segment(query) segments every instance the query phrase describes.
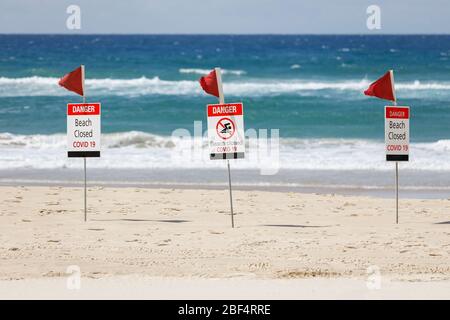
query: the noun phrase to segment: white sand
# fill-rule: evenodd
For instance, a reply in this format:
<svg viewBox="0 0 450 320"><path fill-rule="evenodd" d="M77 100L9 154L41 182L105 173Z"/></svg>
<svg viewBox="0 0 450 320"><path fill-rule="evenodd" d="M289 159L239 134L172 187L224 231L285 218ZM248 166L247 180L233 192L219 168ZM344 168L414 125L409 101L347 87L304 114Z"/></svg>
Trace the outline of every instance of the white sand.
<svg viewBox="0 0 450 320"><path fill-rule="evenodd" d="M287 279L277 280L243 279L155 278L140 276L113 276L98 279L82 278L80 288L67 289L67 278L46 278L11 281L0 281L0 299L146 299L262 299L406 299L449 299L450 281L417 282L393 281L383 277L378 288L368 287L366 279L332 278Z"/></svg>
<svg viewBox="0 0 450 320"><path fill-rule="evenodd" d="M41 286L55 289L46 295L73 298L73 291L58 294L60 286L66 282L66 270L69 265L78 265L81 269L83 288L78 294L122 297L125 291L114 285L128 276L142 284L142 297L171 297L166 288L169 278L188 297L234 297L233 293L239 292L247 298L268 297L278 290L287 297L332 297L389 298L414 297L411 285L423 296L428 290L421 290L420 286L432 289L436 297L450 298L450 200L401 200L400 225L395 225L394 200L363 197L248 191L235 191L236 229L231 229L227 190L190 190L119 188L94 188L89 190L89 222L83 222L83 196L81 188L37 187L0 187L0 298L6 298L25 293L32 296L42 294ZM383 285L381 290L368 290L366 283L374 273L366 273L369 267L379 271ZM218 279L227 295L220 296L207 279ZM268 291L258 289L258 285L245 285L246 281L259 281L252 284L265 283L271 279ZM206 289L189 294L192 281L203 285ZM152 283L161 290L154 291L144 283ZM233 283L241 284L239 290L233 290Z"/></svg>

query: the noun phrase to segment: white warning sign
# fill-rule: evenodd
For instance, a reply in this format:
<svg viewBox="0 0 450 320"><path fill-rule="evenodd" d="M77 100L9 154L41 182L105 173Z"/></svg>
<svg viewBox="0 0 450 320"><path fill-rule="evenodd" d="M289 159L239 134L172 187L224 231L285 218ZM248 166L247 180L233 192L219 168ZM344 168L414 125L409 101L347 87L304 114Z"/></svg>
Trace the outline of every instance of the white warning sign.
<svg viewBox="0 0 450 320"><path fill-rule="evenodd" d="M243 103L229 103L227 104L217 104L207 105L208 132L208 136L210 151L210 160L225 159L235 159L244 158L245 152L245 139L243 113Z"/></svg>
<svg viewBox="0 0 450 320"><path fill-rule="evenodd" d="M100 103L69 103L67 106L67 133L68 153L68 157L100 157L101 118L101 107Z"/></svg>
<svg viewBox="0 0 450 320"><path fill-rule="evenodd" d="M409 107L389 106L385 106L385 134L386 156L386 161L409 161L409 120L410 116Z"/></svg>

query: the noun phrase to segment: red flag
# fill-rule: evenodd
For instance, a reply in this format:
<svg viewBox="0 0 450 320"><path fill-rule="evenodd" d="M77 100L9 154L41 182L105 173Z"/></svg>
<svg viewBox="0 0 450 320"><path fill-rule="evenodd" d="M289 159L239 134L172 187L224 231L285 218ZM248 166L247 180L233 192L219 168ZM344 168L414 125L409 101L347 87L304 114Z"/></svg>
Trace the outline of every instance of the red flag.
<svg viewBox="0 0 450 320"><path fill-rule="evenodd" d="M213 70L206 76L201 77L199 81L201 86L206 93L219 97L219 92L217 80L216 72L217 71Z"/></svg>
<svg viewBox="0 0 450 320"><path fill-rule="evenodd" d="M368 89L364 91L364 95L373 96L383 99L390 100L395 102L396 100L394 87L394 83L393 70L390 70L380 78L371 84Z"/></svg>
<svg viewBox="0 0 450 320"><path fill-rule="evenodd" d="M67 74L62 78L60 80L58 84L61 86L82 96L84 96L84 66L82 65L76 69L71 72Z"/></svg>

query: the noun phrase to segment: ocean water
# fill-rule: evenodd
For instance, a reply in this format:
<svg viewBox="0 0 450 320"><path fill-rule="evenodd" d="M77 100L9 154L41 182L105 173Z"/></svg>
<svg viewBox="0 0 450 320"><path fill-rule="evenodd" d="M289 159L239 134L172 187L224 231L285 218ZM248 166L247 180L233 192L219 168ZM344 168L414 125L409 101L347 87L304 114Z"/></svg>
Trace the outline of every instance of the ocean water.
<svg viewBox="0 0 450 320"><path fill-rule="evenodd" d="M202 134L206 128L205 104L216 103L217 98L203 94L197 79L218 65L223 68L224 93L227 102L244 102L246 129L256 129L279 130L279 153L266 157L256 149L249 149L247 159L233 163L235 169L258 170L266 166L289 172L335 170L345 172L362 170L376 172L392 170L392 163L385 163L383 106L390 102L364 96L361 91L388 69L394 69L398 104L411 106L410 137L411 141L410 162L402 164L405 169L439 175L450 172L450 36L296 36L266 35L250 36L104 35L74 36L52 35L0 35L0 169L50 169L81 168L81 160L66 158L66 103L82 101L80 97L58 86L58 79L81 64L86 65L86 89L88 101L102 103L102 158L89 160L89 168L130 170L141 169L209 169L223 166L223 163L208 161L206 146L199 136L195 138L199 147L188 157L178 155L185 153L189 140L171 137L175 129L186 129L194 135L194 121L203 121Z"/></svg>

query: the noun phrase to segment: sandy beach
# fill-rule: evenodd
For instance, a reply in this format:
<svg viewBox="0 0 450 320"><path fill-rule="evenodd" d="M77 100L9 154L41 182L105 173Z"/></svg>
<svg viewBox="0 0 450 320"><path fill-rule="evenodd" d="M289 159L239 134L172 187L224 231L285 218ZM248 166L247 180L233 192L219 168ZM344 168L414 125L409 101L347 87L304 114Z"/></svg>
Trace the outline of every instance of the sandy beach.
<svg viewBox="0 0 450 320"><path fill-rule="evenodd" d="M315 279L327 280L348 279L367 281L377 269L381 278L398 283L426 283L447 288L450 282L450 240L449 219L450 201L446 199L406 199L400 201L400 224L395 224L394 199L326 194L287 193L263 191L234 191L236 228L231 228L227 190L210 190L97 187L88 189L88 222L83 221L83 191L78 187L28 186L13 187L3 186L0 193L0 272L1 294L4 299L14 295L14 287L19 288L22 281L38 281L41 286L56 280L66 281L68 266L79 265L82 279L92 280L117 279L126 276L150 279L199 279L278 281L290 280L293 286L296 281ZM442 290L443 297L448 296L448 291Z"/></svg>

